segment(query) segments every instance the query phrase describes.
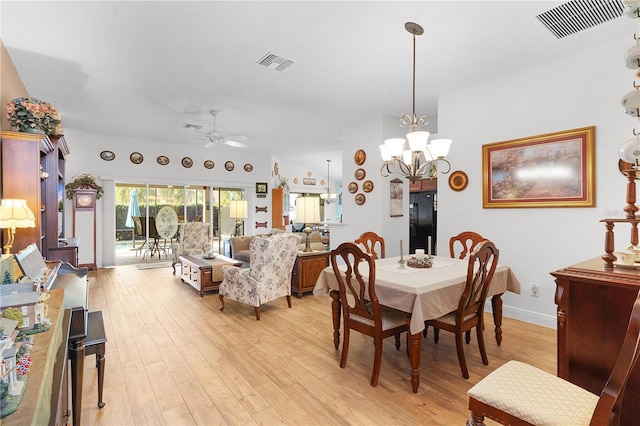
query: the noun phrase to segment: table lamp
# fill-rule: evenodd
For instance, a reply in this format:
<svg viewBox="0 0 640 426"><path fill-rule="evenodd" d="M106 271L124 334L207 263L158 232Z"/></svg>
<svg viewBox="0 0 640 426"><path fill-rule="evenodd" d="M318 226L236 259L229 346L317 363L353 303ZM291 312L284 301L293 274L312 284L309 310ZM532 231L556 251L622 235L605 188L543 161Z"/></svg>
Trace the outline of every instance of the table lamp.
<svg viewBox="0 0 640 426"><path fill-rule="evenodd" d="M308 224L316 224L320 222L319 197L298 197L296 200L296 222L303 223L306 225L303 231L307 234L306 242L304 252L311 252L310 241L310 234L312 231Z"/></svg>
<svg viewBox="0 0 640 426"><path fill-rule="evenodd" d="M26 200L22 199L2 199L0 206L0 228L7 228L7 241L3 248L4 250L4 254L10 254L14 240L16 228L24 228L35 227L35 218L33 213L26 204Z"/></svg>
<svg viewBox="0 0 640 426"><path fill-rule="evenodd" d="M236 226L236 235L241 235L238 230L241 229L243 230L243 219L248 217L248 213L247 202L246 200L230 200L230 213L229 217L233 219L237 219Z"/></svg>

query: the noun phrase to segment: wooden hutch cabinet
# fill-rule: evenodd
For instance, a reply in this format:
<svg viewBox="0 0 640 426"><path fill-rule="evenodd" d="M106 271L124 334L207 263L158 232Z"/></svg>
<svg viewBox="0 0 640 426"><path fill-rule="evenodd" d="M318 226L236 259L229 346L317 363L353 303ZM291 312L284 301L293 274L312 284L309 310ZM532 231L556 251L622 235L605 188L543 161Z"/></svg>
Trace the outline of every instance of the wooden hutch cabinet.
<svg viewBox="0 0 640 426"><path fill-rule="evenodd" d="M43 255L48 258L49 251L59 247L58 238L64 235L64 183L65 161L69 151L63 136L50 136L20 132L2 131L1 150L1 165L0 182L2 190L2 198L10 198L25 199L35 216L35 227L17 229L12 251L16 252L27 247L30 243L36 243Z"/></svg>
<svg viewBox="0 0 640 426"><path fill-rule="evenodd" d="M557 375L599 396L613 368L624 339L632 308L640 287L640 268L606 268L603 258L596 258L550 273L556 278L557 288L555 298L557 306ZM620 425L638 424L637 414L640 410L640 363L635 364L623 397L620 418Z"/></svg>

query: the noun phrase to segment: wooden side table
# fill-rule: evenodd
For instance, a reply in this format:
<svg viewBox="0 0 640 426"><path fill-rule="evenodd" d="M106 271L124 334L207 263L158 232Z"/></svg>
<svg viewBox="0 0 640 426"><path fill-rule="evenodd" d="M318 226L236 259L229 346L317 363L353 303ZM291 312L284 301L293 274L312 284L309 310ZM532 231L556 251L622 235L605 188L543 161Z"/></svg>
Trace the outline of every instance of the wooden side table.
<svg viewBox="0 0 640 426"><path fill-rule="evenodd" d="M181 263L181 280L189 284L199 291L200 296L203 297L205 291L214 290L218 290L220 282L222 282L222 276L221 267L227 265L242 266L242 262L236 260L222 255L217 254L214 259L208 259L196 257L188 255L180 256L179 259Z"/></svg>
<svg viewBox="0 0 640 426"><path fill-rule="evenodd" d="M292 294L296 293L299 298L304 292L312 292L315 286L317 280L322 270L329 266L329 251L314 251L312 252L298 252L292 273L291 284Z"/></svg>

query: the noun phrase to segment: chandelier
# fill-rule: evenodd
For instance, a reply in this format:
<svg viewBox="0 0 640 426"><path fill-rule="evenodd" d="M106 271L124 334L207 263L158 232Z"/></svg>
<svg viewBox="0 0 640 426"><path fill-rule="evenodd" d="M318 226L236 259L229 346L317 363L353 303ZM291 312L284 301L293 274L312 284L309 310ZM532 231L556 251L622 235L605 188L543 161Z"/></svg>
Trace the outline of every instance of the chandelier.
<svg viewBox="0 0 640 426"><path fill-rule="evenodd" d="M329 204L335 200L336 196L336 194L330 192L330 181L329 176L330 178L329 169L331 160L327 158L327 185L326 192L320 194L320 197L324 200L325 204Z"/></svg>
<svg viewBox="0 0 640 426"><path fill-rule="evenodd" d="M447 165L446 170L439 170L444 174L449 173L451 166L445 158L449 151L452 140L448 139L436 139L429 142L430 132L418 130L430 122L428 115L417 115L415 111L415 82L416 68L415 64L416 36L424 34L423 28L418 24L411 22L406 22L405 29L413 35L413 108L412 115L406 114L400 119L400 127L409 126L409 132L406 136L406 140L402 138L387 139L379 146L383 162L380 172L384 178L395 172L413 181L426 177L436 177L438 172L438 161ZM407 142L410 149L405 149Z"/></svg>

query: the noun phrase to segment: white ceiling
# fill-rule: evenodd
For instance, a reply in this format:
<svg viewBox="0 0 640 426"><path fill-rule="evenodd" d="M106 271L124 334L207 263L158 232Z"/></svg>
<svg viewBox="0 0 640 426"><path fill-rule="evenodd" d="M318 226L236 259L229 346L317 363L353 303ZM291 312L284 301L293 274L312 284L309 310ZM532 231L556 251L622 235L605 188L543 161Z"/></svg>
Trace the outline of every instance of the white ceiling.
<svg viewBox="0 0 640 426"><path fill-rule="evenodd" d="M205 144L192 129L182 128L185 123L202 124L205 131L213 128L209 109L223 110L217 118L217 130L224 135L248 135L247 149L288 157L292 154L314 158L323 165L327 157L340 162L341 135L353 123L385 115L398 116L411 112L412 38L403 25L410 20L424 26L425 34L417 38L416 113L436 116L437 96L619 38L631 37L636 24L623 17L559 40L537 20L536 15L562 3L557 1L280 1L208 1L138 2L108 1L39 2L2 0L0 35L30 95L50 101L61 111L65 127L89 132L179 143ZM281 73L255 64L269 51L295 62Z"/></svg>

